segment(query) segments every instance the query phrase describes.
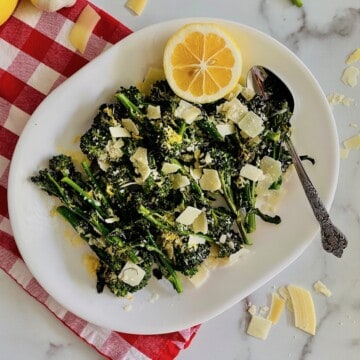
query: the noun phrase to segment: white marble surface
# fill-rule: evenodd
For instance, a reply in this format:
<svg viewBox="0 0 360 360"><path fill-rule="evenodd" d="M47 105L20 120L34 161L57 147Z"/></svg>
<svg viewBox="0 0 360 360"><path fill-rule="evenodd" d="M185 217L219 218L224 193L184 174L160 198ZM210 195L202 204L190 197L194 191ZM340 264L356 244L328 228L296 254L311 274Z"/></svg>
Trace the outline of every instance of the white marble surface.
<svg viewBox="0 0 360 360"><path fill-rule="evenodd" d="M326 254L321 248L319 235L297 261L249 297L221 315L203 324L190 347L179 355L180 360L204 359L222 359L226 360L243 359L255 360L276 359L317 360L360 359L360 150L353 150L347 159L341 160L339 182L331 212L334 222L345 231L350 244L341 260ZM161 21L180 17L197 16L219 17L236 21L252 26L274 37L294 51L310 69L318 80L325 93L340 92L354 99L354 103L349 108L339 105L334 108L340 143L347 138L360 132L360 86L353 88L345 86L340 80L347 55L360 45L360 0L304 0L304 8L296 8L287 0L178 0L150 0L142 16L136 17L124 8L125 0L92 0L95 4L107 10L134 30ZM45 309L25 293L4 273L0 271L0 359L18 360L23 359L55 360L60 359L94 360L102 357L76 337ZM269 303L269 297L274 288L292 283L311 289L314 282L320 279L331 288L333 295L329 298L313 293L318 317L317 335L313 337L295 328L291 316L283 314L279 324L273 327L267 340L263 341L247 336L245 331L248 320L246 309L247 301L260 306Z"/></svg>

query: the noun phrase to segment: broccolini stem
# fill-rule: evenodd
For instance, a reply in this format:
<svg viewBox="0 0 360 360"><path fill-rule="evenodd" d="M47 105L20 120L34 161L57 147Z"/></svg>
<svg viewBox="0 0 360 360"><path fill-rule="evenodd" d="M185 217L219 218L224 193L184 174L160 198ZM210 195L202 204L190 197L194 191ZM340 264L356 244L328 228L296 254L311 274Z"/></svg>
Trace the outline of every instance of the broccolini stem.
<svg viewBox="0 0 360 360"><path fill-rule="evenodd" d="M139 263L140 260L133 249L132 250L131 246L126 246L119 236L112 236L110 235L106 237L112 244L116 244L119 248L124 248L126 253L126 254L132 262L136 264Z"/></svg>
<svg viewBox="0 0 360 360"><path fill-rule="evenodd" d="M230 184L230 177L229 175L225 175L224 172L220 171L219 174L221 184L223 192L223 196L228 206L233 213L236 217L236 222L238 226L240 233L241 236L245 244L250 245L252 245L252 241L248 237L245 228L244 228L242 216L240 212L237 208L235 204L231 188L229 184Z"/></svg>
<svg viewBox="0 0 360 360"><path fill-rule="evenodd" d="M176 272L173 268L168 260L167 256L161 251L150 233L148 231L148 239L151 245L147 245L147 249L150 251L154 252L157 256L161 264L165 269L166 270L166 274L167 275L163 274L169 281L173 286L177 293L182 293L183 291L183 287L181 282Z"/></svg>
<svg viewBox="0 0 360 360"><path fill-rule="evenodd" d="M256 209L256 215L258 215L263 221L275 224L279 224L281 223L281 219L280 216L277 215L273 216L267 215L263 213L258 209Z"/></svg>
<svg viewBox="0 0 360 360"><path fill-rule="evenodd" d="M106 212L101 208L99 201L94 200L85 190L81 188L78 184L68 177L64 177L61 181L69 185L70 186L80 195L98 212L101 217L106 218L107 216Z"/></svg>
<svg viewBox="0 0 360 360"><path fill-rule="evenodd" d="M132 118L137 119L140 117L144 116L143 115L139 108L133 103L128 98L125 94L121 93L116 93L115 96L117 100L118 100L126 107L130 114Z"/></svg>
<svg viewBox="0 0 360 360"><path fill-rule="evenodd" d="M200 200L203 201L205 201L205 197L203 191L199 185L194 179L191 175L185 168L177 159L173 158L171 160L170 158L170 163L180 166L180 173L185 176L189 178L191 188L200 196Z"/></svg>
<svg viewBox="0 0 360 360"><path fill-rule="evenodd" d="M256 219L255 214L256 216L255 204L256 200L255 187L255 181L251 181L245 185L245 189L246 199L248 203L250 208L249 208L245 217L245 225L247 233L255 232L256 228Z"/></svg>
<svg viewBox="0 0 360 360"><path fill-rule="evenodd" d="M171 226L169 224L165 223L161 220L156 219L156 216L157 214L146 208L145 206L141 205L140 205L138 209L138 212L145 217L146 221L147 220L157 228L163 230L173 230Z"/></svg>
<svg viewBox="0 0 360 360"><path fill-rule="evenodd" d="M179 135L183 136L187 128L187 124L183 121L180 126L178 133Z"/></svg>
<svg viewBox="0 0 360 360"><path fill-rule="evenodd" d="M86 174L96 190L96 192L99 196L100 197L100 201L105 205L108 210L110 207L108 200L105 194L96 180L93 174L87 161L83 161L81 164ZM112 213L111 209L110 210Z"/></svg>

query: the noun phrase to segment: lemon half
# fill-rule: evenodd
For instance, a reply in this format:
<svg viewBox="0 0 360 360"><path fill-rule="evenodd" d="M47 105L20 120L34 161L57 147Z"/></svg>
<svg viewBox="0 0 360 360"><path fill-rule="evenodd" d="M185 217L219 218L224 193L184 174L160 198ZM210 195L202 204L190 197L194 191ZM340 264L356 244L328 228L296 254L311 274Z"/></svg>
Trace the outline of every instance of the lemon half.
<svg viewBox="0 0 360 360"><path fill-rule="evenodd" d="M167 81L174 92L183 99L196 103L207 103L215 101L223 97L233 90L240 78L242 69L242 59L241 52L237 43L227 31L218 25L213 23L192 23L184 26L174 33L167 42L165 47L163 61L164 70Z"/></svg>

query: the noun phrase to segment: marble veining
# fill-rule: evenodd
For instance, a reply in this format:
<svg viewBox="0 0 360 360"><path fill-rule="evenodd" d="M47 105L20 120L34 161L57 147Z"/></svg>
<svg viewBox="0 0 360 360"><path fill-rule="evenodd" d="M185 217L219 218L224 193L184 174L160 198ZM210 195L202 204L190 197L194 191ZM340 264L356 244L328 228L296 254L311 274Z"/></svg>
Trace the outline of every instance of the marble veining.
<svg viewBox="0 0 360 360"><path fill-rule="evenodd" d="M340 160L340 172L338 186L330 213L335 224L347 234L349 244L340 260L322 250L319 235L297 260L269 282L227 311L202 325L191 346L179 355L178 360L263 360L274 359L317 360L360 359L360 171L360 150L352 150L347 159ZM158 21L180 17L199 16L218 17L240 22L254 27L274 37L295 52L314 74L326 93L337 91L355 99L351 107L335 106L333 110L339 135L339 142L360 132L359 108L360 100L360 85L351 89L340 82L340 78L348 53L360 46L360 0L303 0L303 8L294 7L289 0L246 0L242 1L226 0L184 0L177 2L166 0L150 1L142 16L136 17L125 9L122 2L117 0L92 0L95 4L103 8L135 31ZM96 351L78 338L43 307L25 293L6 275L0 271L0 359L22 360L27 359L56 360L72 359L83 360L99 360L103 359ZM249 318L247 307L249 302L258 306L269 305L271 294L275 289L291 283L304 287L312 291L317 315L317 335L311 336L294 327L293 315L286 310L277 325L273 326L266 342L246 335ZM313 283L320 279L332 290L332 296L328 298L314 292ZM360 67L359 63L353 65Z"/></svg>

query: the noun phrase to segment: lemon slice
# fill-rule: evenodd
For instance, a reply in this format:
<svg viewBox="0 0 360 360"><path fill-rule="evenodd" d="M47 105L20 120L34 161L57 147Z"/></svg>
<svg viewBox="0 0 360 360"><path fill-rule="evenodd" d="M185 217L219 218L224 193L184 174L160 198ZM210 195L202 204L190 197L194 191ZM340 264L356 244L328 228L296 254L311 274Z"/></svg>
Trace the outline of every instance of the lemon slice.
<svg viewBox="0 0 360 360"><path fill-rule="evenodd" d="M19 0L0 0L0 26L6 22L10 17L14 11L17 5L18 1Z"/></svg>
<svg viewBox="0 0 360 360"><path fill-rule="evenodd" d="M240 49L229 33L216 24L210 23L192 23L184 26L174 33L167 42L164 51L163 65L166 78L171 88L177 95L186 100L195 103L207 103L215 101L223 97L232 91L239 81L241 75L242 65L242 59Z"/></svg>

